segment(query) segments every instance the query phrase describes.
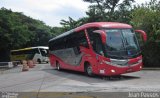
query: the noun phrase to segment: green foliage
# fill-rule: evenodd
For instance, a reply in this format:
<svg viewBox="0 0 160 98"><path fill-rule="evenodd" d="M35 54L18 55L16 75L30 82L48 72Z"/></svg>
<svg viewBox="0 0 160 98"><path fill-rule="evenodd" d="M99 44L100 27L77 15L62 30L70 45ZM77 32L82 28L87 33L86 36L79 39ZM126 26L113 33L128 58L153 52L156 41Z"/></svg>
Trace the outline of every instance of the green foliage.
<svg viewBox="0 0 160 98"><path fill-rule="evenodd" d="M147 32L148 38L148 42L146 43L143 51L144 59L145 66L153 67L154 66L160 67L160 36L160 5L160 1L154 0L152 0L148 3L136 6L134 10L131 15L132 15L132 19L130 23L137 29L141 29Z"/></svg>
<svg viewBox="0 0 160 98"><path fill-rule="evenodd" d="M145 4L144 6L144 4L141 6L136 7L133 12L132 15L133 19L132 17L131 23L135 26L134 27L138 29L142 29L146 31L148 35L148 40L150 41L154 41L159 40L160 32L160 23L159 25L160 21L160 9L159 11L160 6L160 2L156 2L155 0L153 2L152 0L149 4Z"/></svg>
<svg viewBox="0 0 160 98"><path fill-rule="evenodd" d="M22 45L27 42L27 37L32 35L28 32L28 30L27 26L21 23L21 20L18 19L20 18L19 15L20 14L22 13L12 13L12 11L10 10L4 9L6 8L1 8L0 13L0 41L1 49L4 48L18 47Z"/></svg>
<svg viewBox="0 0 160 98"><path fill-rule="evenodd" d="M0 47L1 45L0 49L14 49L26 47L36 46L43 45L47 45L48 41L51 37L51 27L47 26L41 21L33 19L24 15L22 14L24 13L15 12L11 12L13 11L3 8L1 8L0 11Z"/></svg>
<svg viewBox="0 0 160 98"><path fill-rule="evenodd" d="M130 21L131 17L130 18L130 13L132 9L132 2L133 4L134 0L122 0L124 1L118 0L83 0L83 1L91 3L92 5L89 6L89 11L86 12L86 13L88 16L88 22L103 21L111 21L126 22L128 23Z"/></svg>
<svg viewBox="0 0 160 98"><path fill-rule="evenodd" d="M77 20L75 20L70 17L69 16L68 20L61 20L60 24L64 27L63 28L62 27L63 31L67 31L77 27L83 24L83 20L80 19L76 21Z"/></svg>
<svg viewBox="0 0 160 98"><path fill-rule="evenodd" d="M143 49L143 57L145 66L152 67L154 66L159 67L160 65L160 27L160 1L154 0L152 0L148 3L147 3L140 5L135 5L133 8L132 2L133 4L134 0L122 0L124 1L118 0L83 0L84 2L88 2L92 5L90 5L87 12L86 13L87 17L84 17L77 20L73 20L70 16L68 21L64 20L61 21L61 25L63 26L63 30L66 31L74 28L82 24L90 22L109 21L113 21L127 23L133 25L134 28L137 29L141 29L147 32L148 38L148 40Z"/></svg>
<svg viewBox="0 0 160 98"><path fill-rule="evenodd" d="M69 16L68 20L61 20L60 24L62 25L64 31L67 31L79 26L85 23L92 22L109 21L114 21L125 22L130 23L128 22L132 19L131 18L130 14L132 9L131 4L131 3L135 1L133 0L123 0L123 2L120 2L120 0L83 0L84 2L88 2L92 4L89 7L87 12L86 13L87 17L84 17L77 20L75 20L70 17Z"/></svg>
<svg viewBox="0 0 160 98"><path fill-rule="evenodd" d="M66 27L52 27L51 31L52 33L53 38L54 37L57 36L66 31L64 28Z"/></svg>
<svg viewBox="0 0 160 98"><path fill-rule="evenodd" d="M44 24L42 21L33 19L27 16L26 16L22 13L17 12L13 12L10 10L3 8L0 9L0 50L1 54L3 53L1 50L7 50L20 48L27 47L45 45L47 45L49 39L62 33L77 27L85 23L93 22L106 21L113 21L127 23L131 24L136 29L141 29L147 32L148 38L148 40L144 47L143 52L144 62L145 66L149 66L150 67L154 66L159 67L160 65L160 11L160 1L156 0L152 0L148 3L143 4L141 5L137 5L133 7L132 2L133 4L134 0L83 0L84 2L88 2L91 4L88 9L86 13L87 16L81 18L77 20L72 19L74 18L69 17L68 20L61 20L60 25L61 23L62 27L50 27ZM1 57L0 60L2 59Z"/></svg>

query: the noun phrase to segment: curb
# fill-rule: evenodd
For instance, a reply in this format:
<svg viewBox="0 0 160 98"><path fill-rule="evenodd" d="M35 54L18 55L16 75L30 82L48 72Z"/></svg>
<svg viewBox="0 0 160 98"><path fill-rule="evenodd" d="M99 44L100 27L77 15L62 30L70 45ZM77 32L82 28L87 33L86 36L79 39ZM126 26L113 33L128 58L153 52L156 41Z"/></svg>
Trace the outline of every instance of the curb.
<svg viewBox="0 0 160 98"><path fill-rule="evenodd" d="M22 66L20 64L19 66L11 68L12 69L8 69L0 70L0 75L4 74L13 73L21 72L22 68Z"/></svg>
<svg viewBox="0 0 160 98"><path fill-rule="evenodd" d="M142 68L142 70L160 70L159 66L158 68Z"/></svg>

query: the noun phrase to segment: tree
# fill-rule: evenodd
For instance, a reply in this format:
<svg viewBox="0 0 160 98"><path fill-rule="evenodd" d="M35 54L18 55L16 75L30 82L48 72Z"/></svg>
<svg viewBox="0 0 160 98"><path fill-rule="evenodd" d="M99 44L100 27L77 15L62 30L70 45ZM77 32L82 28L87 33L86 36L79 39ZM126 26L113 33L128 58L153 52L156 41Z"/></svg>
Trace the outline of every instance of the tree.
<svg viewBox="0 0 160 98"><path fill-rule="evenodd" d="M143 53L144 57L144 60L145 66L154 67L152 66L159 67L160 61L159 62L160 58L160 57L159 53L160 55L159 49L160 51L160 27L159 29L160 25L160 1L154 0L152 0L148 3L136 6L134 10L131 15L132 15L132 19L130 23L137 29L142 29L146 31L148 36L148 41L145 46L144 49Z"/></svg>
<svg viewBox="0 0 160 98"><path fill-rule="evenodd" d="M90 7L89 7L89 11L86 13L89 16L89 18L91 18L90 20L92 20L92 17L94 18L96 15L98 18L97 18L96 21L97 19L101 19L101 21L120 21L120 20L123 21L123 19L125 19L126 17L123 17L129 15L130 13L128 13L132 9L132 3L134 2L134 0L123 0L123 2L121 2L121 0L83 0L83 1L91 3L92 5L90 5ZM121 18L116 18L119 17L121 15ZM128 19L127 19L127 22L128 22ZM93 15L93 16L90 16ZM120 19L123 18L123 19ZM122 12L122 11L124 11ZM94 13L94 14L93 14ZM100 17L101 17L101 18ZM128 18L128 17L127 17Z"/></svg>
<svg viewBox="0 0 160 98"><path fill-rule="evenodd" d="M48 43L48 41L51 37L51 27L45 25L42 21L36 20L24 15L23 13L17 12L12 12L12 11L5 8L1 8L0 11L0 46L0 61L4 61L4 57L5 58L9 59L9 52L11 49L15 49L27 47L43 45L47 45Z"/></svg>
<svg viewBox="0 0 160 98"><path fill-rule="evenodd" d="M32 35L31 34L28 30L27 26L21 23L21 20L18 19L20 18L19 15L20 14L22 13L14 13L10 10L4 9L6 8L1 8L0 13L0 44L2 47L0 48L7 48L11 49L14 48L19 47L25 43L29 40L28 37Z"/></svg>
<svg viewBox="0 0 160 98"><path fill-rule="evenodd" d="M51 31L52 33L52 37L58 36L60 34L65 32L63 28L61 27L52 27Z"/></svg>
<svg viewBox="0 0 160 98"><path fill-rule="evenodd" d="M102 11L98 9L97 10L97 6L93 5L91 7L90 5L88 12L87 10L86 15L89 16L85 19L87 19L87 22L97 22L105 20L105 13L103 12L102 14Z"/></svg>
<svg viewBox="0 0 160 98"><path fill-rule="evenodd" d="M82 24L81 20L77 20L77 21L70 17L69 16L68 20L61 20L60 24L63 26L63 30L66 31L70 30L79 26Z"/></svg>
<svg viewBox="0 0 160 98"><path fill-rule="evenodd" d="M48 45L48 41L51 37L52 33L51 31L51 27L47 26L41 21L38 21L34 23L34 28L36 29L33 30L34 36L32 40L31 42L30 40L30 44L27 45L31 46L47 46Z"/></svg>

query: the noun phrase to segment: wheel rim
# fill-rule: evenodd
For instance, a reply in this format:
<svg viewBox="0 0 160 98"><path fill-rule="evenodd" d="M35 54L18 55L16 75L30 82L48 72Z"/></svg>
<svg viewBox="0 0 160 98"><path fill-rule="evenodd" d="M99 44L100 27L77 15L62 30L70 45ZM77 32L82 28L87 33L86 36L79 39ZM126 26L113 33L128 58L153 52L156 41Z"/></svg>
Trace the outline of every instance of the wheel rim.
<svg viewBox="0 0 160 98"><path fill-rule="evenodd" d="M89 66L88 65L87 70L88 75L92 75L92 68L93 67Z"/></svg>

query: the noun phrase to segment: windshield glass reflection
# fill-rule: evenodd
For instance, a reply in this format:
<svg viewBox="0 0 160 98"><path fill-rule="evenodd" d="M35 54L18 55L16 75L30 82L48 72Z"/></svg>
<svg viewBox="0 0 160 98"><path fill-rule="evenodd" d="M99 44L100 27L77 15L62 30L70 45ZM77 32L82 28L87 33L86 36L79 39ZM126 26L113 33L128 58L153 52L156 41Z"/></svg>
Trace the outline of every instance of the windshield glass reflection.
<svg viewBox="0 0 160 98"><path fill-rule="evenodd" d="M106 50L106 56L111 58L122 59L131 58L136 56L140 54L140 50L138 42L136 38L135 34L132 29L108 29L107 31L106 29L107 37L105 48Z"/></svg>

